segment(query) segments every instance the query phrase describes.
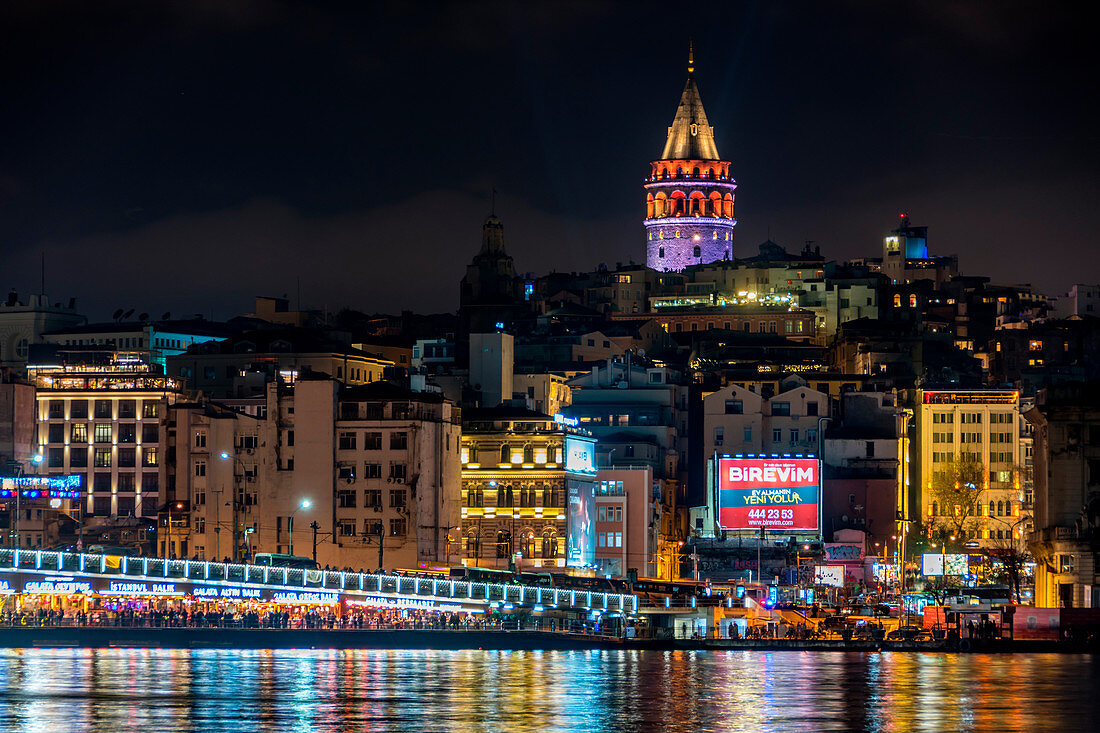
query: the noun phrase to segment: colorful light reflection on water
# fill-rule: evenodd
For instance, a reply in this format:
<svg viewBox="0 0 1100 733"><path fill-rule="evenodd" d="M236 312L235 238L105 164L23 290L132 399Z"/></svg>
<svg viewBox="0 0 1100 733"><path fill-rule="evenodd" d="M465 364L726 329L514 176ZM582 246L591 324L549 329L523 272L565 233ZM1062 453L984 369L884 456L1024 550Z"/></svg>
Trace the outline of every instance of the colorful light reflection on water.
<svg viewBox="0 0 1100 733"><path fill-rule="evenodd" d="M412 731L523 730L591 731L660 729L673 731L782 730L980 731L1091 730L1100 697L1100 666L1092 657L1063 655L967 655L776 652L600 652L392 651L62 650L0 650L0 729L29 731L60 730L144 731L199 730L298 731L359 729Z"/></svg>

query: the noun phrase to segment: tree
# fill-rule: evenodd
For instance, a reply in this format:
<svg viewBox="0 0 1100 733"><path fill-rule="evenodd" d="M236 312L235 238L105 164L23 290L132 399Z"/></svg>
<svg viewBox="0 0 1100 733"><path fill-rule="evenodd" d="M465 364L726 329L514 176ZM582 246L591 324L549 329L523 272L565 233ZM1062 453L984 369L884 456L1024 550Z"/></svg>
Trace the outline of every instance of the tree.
<svg viewBox="0 0 1100 733"><path fill-rule="evenodd" d="M977 454L962 453L952 457L947 463L943 464L932 474L929 495L935 509L929 520L929 536L935 536L937 528L943 539L949 534L961 539L975 516L978 503L984 490L986 468Z"/></svg>

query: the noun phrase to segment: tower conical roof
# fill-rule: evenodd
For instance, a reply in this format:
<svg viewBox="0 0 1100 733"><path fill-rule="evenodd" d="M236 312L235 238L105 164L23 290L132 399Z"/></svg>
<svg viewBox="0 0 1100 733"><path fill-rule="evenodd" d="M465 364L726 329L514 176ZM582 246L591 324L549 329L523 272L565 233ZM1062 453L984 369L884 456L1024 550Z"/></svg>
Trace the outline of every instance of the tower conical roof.
<svg viewBox="0 0 1100 733"><path fill-rule="evenodd" d="M666 143L660 159L664 160L720 160L713 135L713 129L708 122L694 77L693 54L689 58L689 73L674 120L669 128Z"/></svg>

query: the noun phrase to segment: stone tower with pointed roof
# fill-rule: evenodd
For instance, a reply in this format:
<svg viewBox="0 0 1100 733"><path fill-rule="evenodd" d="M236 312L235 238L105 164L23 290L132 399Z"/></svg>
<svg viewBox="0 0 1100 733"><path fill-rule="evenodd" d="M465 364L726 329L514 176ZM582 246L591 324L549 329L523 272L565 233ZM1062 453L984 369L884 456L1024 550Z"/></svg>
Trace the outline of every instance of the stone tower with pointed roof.
<svg viewBox="0 0 1100 733"><path fill-rule="evenodd" d="M688 77L660 159L651 163L651 175L645 179L646 200L647 266L660 271L679 271L693 264L704 264L733 257L734 235L734 194L736 183L730 173L730 162L720 158L714 138L713 129L709 124L694 77L693 49L689 54Z"/></svg>

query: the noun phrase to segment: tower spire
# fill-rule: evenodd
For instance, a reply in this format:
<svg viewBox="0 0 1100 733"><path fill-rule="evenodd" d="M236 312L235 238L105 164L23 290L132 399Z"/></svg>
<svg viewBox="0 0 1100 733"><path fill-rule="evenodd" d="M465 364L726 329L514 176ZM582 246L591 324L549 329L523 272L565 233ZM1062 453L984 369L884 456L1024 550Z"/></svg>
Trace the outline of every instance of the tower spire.
<svg viewBox="0 0 1100 733"><path fill-rule="evenodd" d="M693 41L689 39L689 50L688 71L689 75L694 73L694 64L693 45Z"/></svg>

